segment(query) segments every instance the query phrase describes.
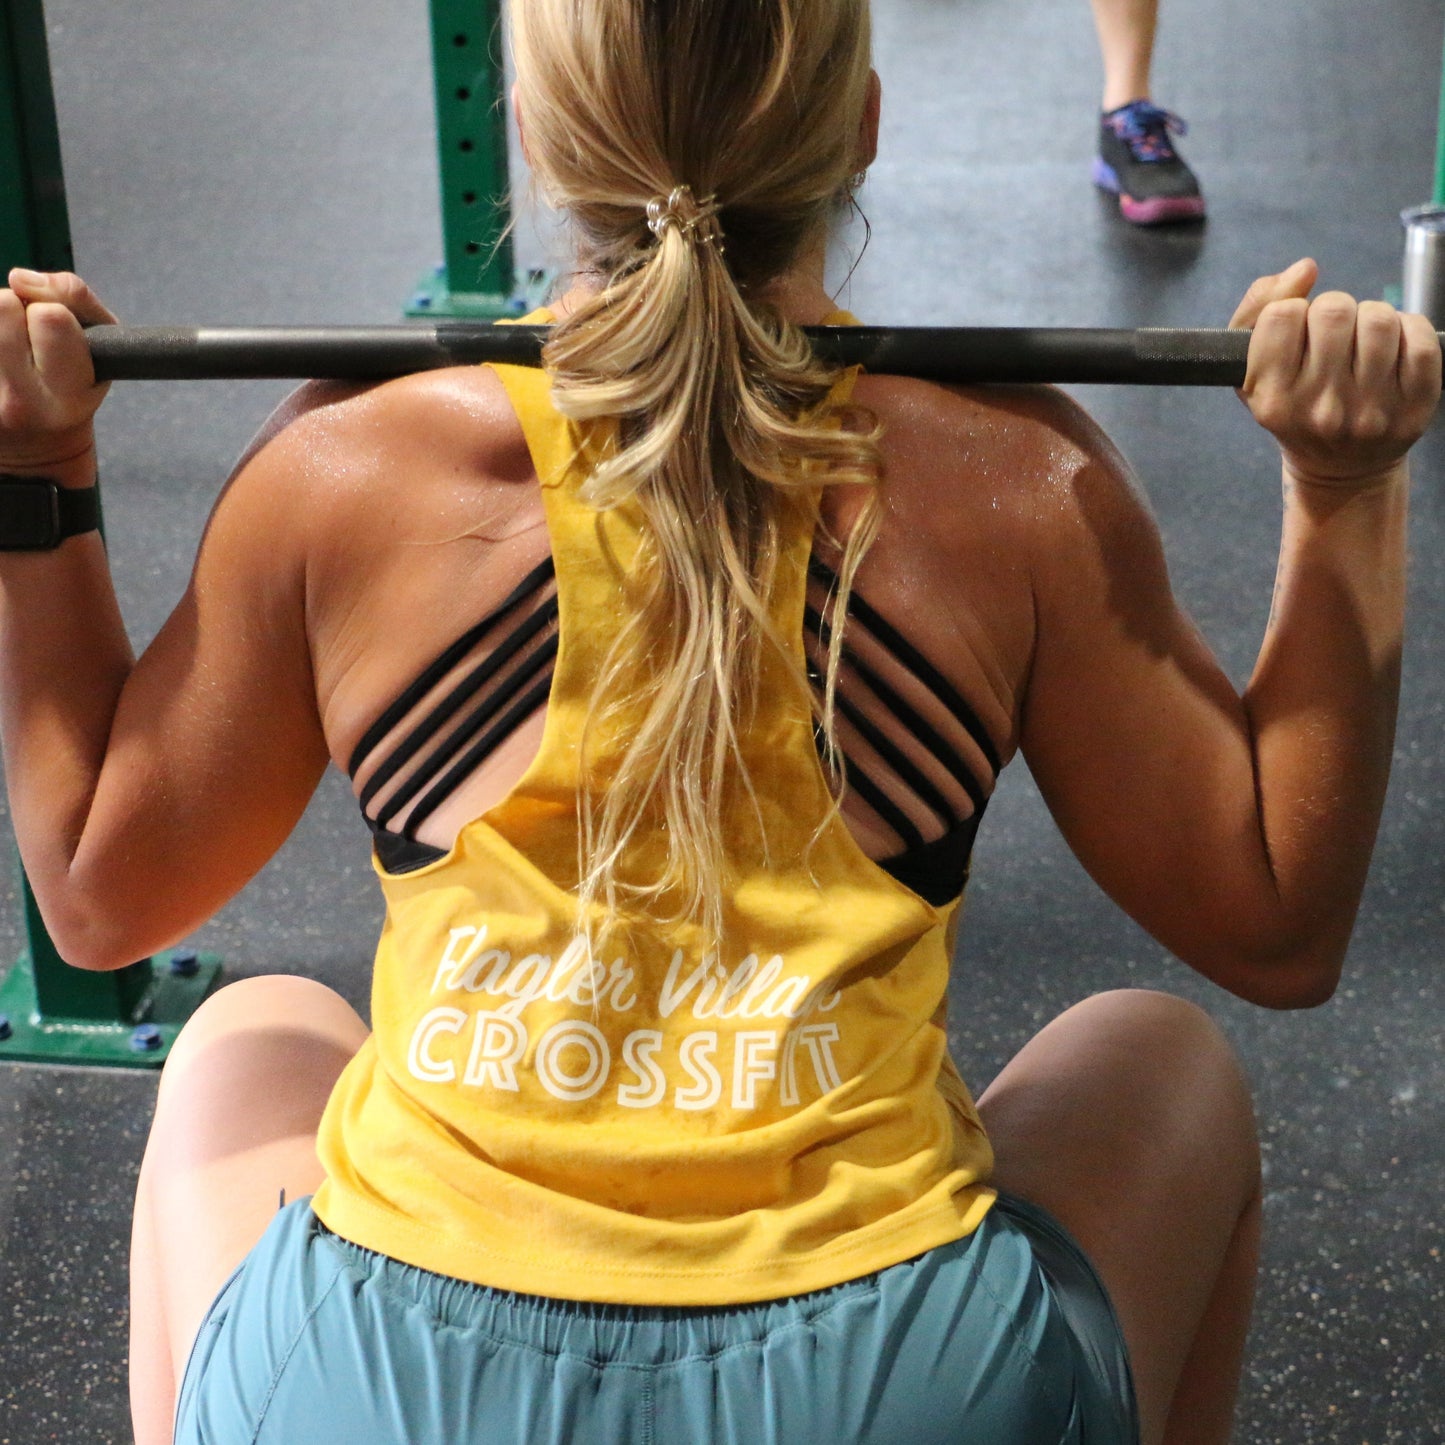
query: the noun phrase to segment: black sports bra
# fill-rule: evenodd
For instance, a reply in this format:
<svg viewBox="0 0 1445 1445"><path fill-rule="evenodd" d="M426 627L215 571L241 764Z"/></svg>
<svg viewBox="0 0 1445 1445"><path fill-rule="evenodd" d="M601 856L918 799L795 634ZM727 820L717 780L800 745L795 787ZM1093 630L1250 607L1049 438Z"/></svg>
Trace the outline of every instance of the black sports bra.
<svg viewBox="0 0 1445 1445"><path fill-rule="evenodd" d="M957 898L966 880L974 837L1001 765L996 748L974 711L935 667L854 590L836 694L836 730L848 789L897 846L878 865L936 906ZM528 573L503 602L438 656L369 727L350 756L348 768L381 865L391 874L411 871L444 856L445 850L416 839L416 831L509 736L547 702L557 650L558 608L554 562L550 556ZM828 600L838 576L816 557L811 562L803 631L811 678L819 692L830 631Z"/></svg>

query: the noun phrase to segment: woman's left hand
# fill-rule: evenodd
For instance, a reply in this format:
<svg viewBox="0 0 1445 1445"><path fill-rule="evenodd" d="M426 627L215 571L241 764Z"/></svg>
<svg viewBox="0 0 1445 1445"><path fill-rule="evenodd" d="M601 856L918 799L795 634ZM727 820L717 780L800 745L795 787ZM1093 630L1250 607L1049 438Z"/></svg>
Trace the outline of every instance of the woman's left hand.
<svg viewBox="0 0 1445 1445"><path fill-rule="evenodd" d="M1307 299L1319 271L1313 260L1301 260L1279 275L1262 277L1251 286L1230 325L1253 328L1246 380L1240 393L1257 420L1278 439L1287 469L1296 480L1348 491L1391 473L1429 424L1441 394L1441 348L1433 327L1424 316L1400 313L1382 301L1357 302L1342 291Z"/></svg>

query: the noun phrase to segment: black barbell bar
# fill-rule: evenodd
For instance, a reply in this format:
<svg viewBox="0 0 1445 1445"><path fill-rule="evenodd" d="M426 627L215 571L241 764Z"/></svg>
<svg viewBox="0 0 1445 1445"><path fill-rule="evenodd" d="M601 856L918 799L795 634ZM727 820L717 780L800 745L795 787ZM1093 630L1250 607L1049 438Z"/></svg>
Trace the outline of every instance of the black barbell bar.
<svg viewBox="0 0 1445 1445"><path fill-rule="evenodd" d="M1249 331L1224 329L994 328L863 327L805 327L815 351L830 362L943 382L1241 386L1245 377ZM431 324L360 326L182 328L98 325L87 332L98 380L311 378L372 381L420 371L490 362L537 365L550 328L537 325L499 325L450 321Z"/></svg>
<svg viewBox="0 0 1445 1445"><path fill-rule="evenodd" d="M1115 383L1140 385L1237 386L1244 380L1249 333L1222 329L986 328L899 328L866 326L805 328L818 355L842 365L860 364L875 372L968 383ZM498 325L450 322L370 326L166 327L94 326L87 332L98 380L312 378L371 381L424 370L486 362L538 365L548 326Z"/></svg>

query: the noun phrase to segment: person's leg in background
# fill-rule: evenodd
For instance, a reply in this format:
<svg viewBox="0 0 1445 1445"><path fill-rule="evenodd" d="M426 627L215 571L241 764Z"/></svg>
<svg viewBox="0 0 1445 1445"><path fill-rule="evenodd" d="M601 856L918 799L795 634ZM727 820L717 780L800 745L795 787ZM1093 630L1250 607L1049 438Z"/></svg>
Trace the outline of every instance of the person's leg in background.
<svg viewBox="0 0 1445 1445"><path fill-rule="evenodd" d="M1100 142L1093 173L1096 184L1118 196L1121 212L1131 222L1144 225L1203 218L1205 205L1197 180L1172 143L1171 134L1183 134L1185 127L1178 117L1152 103L1151 70L1158 16L1158 0L1091 0L1104 71Z"/></svg>

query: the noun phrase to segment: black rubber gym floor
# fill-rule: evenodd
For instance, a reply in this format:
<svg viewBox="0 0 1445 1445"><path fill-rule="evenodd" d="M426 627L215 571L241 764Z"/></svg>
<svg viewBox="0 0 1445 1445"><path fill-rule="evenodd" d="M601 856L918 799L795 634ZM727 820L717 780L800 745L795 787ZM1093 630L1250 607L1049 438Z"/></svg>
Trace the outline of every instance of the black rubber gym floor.
<svg viewBox="0 0 1445 1445"><path fill-rule="evenodd" d="M1326 283L1375 296L1400 275L1399 208L1429 198L1442 35L1436 0L1165 0L1155 95L1194 125L1184 145L1211 202L1208 226L1148 234L1130 229L1088 182L1098 70L1086 0L878 0L878 62L886 90L883 153L862 196L873 238L843 300L867 319L900 323L1223 324L1250 278L1308 252L1322 261ZM1445 451L1438 433L1421 445L1416 473L1413 600L1395 778L1346 979L1333 1002L1308 1014L1271 1014L1237 1003L1176 964L1100 896L1061 844L1020 763L1008 771L981 834L952 1007L956 1057L977 1091L1035 1028L1085 993L1123 983L1167 987L1205 1003L1235 1039L1255 1083L1268 1170L1268 1244L1237 1437L1243 1442L1409 1442L1445 1439L1445 979L1445 777L1439 762L1445 707ZM150 0L143 6L48 0L51 41L78 266L128 321L390 320L439 252L426 6L367 1L238 6L215 0ZM127 1216L155 1080L127 1072L0 1065L0 1442L124 1440ZM1084 397L1135 464L1158 510L1177 587L1238 680L1246 676L1266 617L1279 515L1272 447L1230 394L1094 389ZM179 595L209 504L232 458L284 388L266 383L118 387L101 425L109 539L126 616L143 643ZM343 784L332 778L282 855L198 939L225 954L229 975L285 970L318 975L362 1007L379 910L363 831ZM0 959L20 948L14 893L0 918ZM522 227L523 259L542 261L550 228Z"/></svg>

